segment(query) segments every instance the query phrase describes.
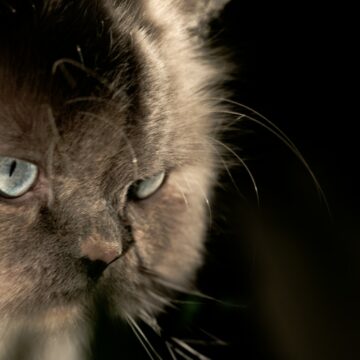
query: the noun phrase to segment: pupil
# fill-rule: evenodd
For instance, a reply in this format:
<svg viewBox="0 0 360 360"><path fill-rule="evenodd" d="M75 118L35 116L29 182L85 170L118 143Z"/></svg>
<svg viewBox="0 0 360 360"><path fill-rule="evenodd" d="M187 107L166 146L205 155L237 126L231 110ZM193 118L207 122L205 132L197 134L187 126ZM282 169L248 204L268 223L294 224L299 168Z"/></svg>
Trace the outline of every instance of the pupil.
<svg viewBox="0 0 360 360"><path fill-rule="evenodd" d="M13 161L10 166L9 176L10 178L13 174L16 168L17 163L15 162L17 161Z"/></svg>

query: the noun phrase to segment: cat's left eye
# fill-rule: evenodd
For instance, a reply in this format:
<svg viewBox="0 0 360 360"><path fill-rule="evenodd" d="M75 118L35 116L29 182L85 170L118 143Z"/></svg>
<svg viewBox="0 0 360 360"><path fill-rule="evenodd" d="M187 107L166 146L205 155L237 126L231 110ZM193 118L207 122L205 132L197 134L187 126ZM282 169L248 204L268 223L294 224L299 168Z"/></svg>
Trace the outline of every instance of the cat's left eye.
<svg viewBox="0 0 360 360"><path fill-rule="evenodd" d="M38 168L36 165L26 161L14 158L8 157L4 157L0 156L0 196L7 198L15 198L19 197L23 195L30 190L35 183L37 179L38 173Z"/></svg>
<svg viewBox="0 0 360 360"><path fill-rule="evenodd" d="M145 199L156 193L160 188L164 182L165 178L165 172L160 172L153 176L148 178L139 180L132 184L129 190L129 194L132 199L141 200Z"/></svg>

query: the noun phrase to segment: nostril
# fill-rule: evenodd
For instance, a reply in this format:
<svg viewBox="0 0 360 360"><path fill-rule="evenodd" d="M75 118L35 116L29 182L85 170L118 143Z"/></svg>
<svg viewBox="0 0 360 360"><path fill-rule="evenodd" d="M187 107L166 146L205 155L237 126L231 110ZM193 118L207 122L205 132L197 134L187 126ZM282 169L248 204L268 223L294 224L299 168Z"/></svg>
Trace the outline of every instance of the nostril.
<svg viewBox="0 0 360 360"><path fill-rule="evenodd" d="M122 252L121 246L117 243L102 241L98 241L94 238L90 238L81 243L80 249L81 248L81 256L87 258L91 261L95 262L100 261L108 265L110 264L121 256Z"/></svg>
<svg viewBox="0 0 360 360"><path fill-rule="evenodd" d="M104 261L98 260L92 261L87 258L83 257L81 260L86 269L87 274L90 279L95 280L96 280L102 275L103 271L107 268L108 264L103 262Z"/></svg>

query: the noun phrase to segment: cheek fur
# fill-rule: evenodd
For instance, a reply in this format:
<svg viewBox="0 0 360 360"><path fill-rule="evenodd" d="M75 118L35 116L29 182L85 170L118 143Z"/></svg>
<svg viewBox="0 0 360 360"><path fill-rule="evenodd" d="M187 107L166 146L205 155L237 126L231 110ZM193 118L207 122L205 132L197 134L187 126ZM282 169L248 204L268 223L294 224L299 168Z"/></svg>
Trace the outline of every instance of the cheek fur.
<svg viewBox="0 0 360 360"><path fill-rule="evenodd" d="M174 282L182 283L187 281L201 262L203 243L203 234L205 226L206 206L206 199L203 194L207 186L206 179L198 175L196 180L192 168L181 170L177 170L170 174L162 189L153 197L141 202L131 205L131 220L135 245L145 265L152 271ZM183 180L188 177L188 181Z"/></svg>

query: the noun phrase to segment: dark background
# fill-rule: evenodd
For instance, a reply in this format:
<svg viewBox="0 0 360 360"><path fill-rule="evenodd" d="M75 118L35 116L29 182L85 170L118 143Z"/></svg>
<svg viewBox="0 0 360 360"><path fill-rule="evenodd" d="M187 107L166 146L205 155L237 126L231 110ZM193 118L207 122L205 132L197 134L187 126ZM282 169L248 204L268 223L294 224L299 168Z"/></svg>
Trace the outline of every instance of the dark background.
<svg viewBox="0 0 360 360"><path fill-rule="evenodd" d="M360 273L359 218L359 197L357 168L358 160L355 100L355 56L356 46L355 23L350 8L336 4L324 7L304 2L286 5L264 4L258 2L232 1L226 8L222 18L214 24L213 42L221 44L230 52L237 67L236 79L229 84L233 100L250 107L265 116L285 133L298 147L322 188L327 200L322 199L309 172L289 148L263 127L246 118L239 121L223 138L249 166L258 186L260 205L257 209L254 189L246 171L240 166L230 169L241 195L225 174L223 182L228 184L217 196L218 221L213 228L214 237L210 245L209 262L215 266L205 271L203 287L218 298L229 297L231 301L244 304L243 310L221 307L212 329L215 334L230 340L230 347L221 355L211 355L218 358L268 359L359 359L359 277ZM234 106L231 110L242 112L264 122L259 116L248 110Z"/></svg>

